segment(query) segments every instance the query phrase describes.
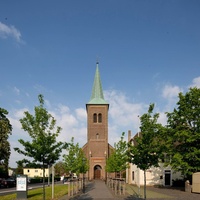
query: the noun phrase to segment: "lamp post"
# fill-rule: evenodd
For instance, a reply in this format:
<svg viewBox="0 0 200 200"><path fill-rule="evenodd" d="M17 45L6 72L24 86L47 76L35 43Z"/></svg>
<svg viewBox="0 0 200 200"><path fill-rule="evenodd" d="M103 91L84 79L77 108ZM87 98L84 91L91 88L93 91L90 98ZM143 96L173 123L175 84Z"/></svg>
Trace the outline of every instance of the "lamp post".
<svg viewBox="0 0 200 200"><path fill-rule="evenodd" d="M54 178L55 174L54 163L52 166L52 199L54 199Z"/></svg>
<svg viewBox="0 0 200 200"><path fill-rule="evenodd" d="M50 184L50 165L48 163L48 188Z"/></svg>
<svg viewBox="0 0 200 200"><path fill-rule="evenodd" d="M105 156L105 168L106 168L107 154L105 150L104 154ZM105 184L107 184L107 173L106 169L105 170Z"/></svg>
<svg viewBox="0 0 200 200"><path fill-rule="evenodd" d="M83 174L83 193L85 193L85 169L84 171L85 167L84 168L85 164L85 160L86 161L84 157L82 160L83 168L82 167L83 172L82 170Z"/></svg>
<svg viewBox="0 0 200 200"><path fill-rule="evenodd" d="M140 198L140 169L138 166L138 194ZM140 136L140 117L138 114L138 132L137 135L139 139Z"/></svg>

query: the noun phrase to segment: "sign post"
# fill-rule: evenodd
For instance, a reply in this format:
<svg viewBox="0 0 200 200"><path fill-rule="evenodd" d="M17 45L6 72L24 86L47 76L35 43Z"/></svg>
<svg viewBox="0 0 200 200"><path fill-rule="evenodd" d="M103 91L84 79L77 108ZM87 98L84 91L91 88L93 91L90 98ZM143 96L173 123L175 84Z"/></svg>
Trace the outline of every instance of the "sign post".
<svg viewBox="0 0 200 200"><path fill-rule="evenodd" d="M27 187L28 189L27 184L27 175L18 175L17 178L16 186L17 194L17 200L27 200Z"/></svg>

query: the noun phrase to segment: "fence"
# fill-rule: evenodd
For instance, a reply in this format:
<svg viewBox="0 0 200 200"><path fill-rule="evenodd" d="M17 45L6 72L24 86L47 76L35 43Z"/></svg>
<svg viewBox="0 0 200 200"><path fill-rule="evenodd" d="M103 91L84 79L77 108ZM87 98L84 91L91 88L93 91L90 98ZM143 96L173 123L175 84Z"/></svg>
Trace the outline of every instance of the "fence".
<svg viewBox="0 0 200 200"><path fill-rule="evenodd" d="M110 188L114 191L115 195L125 195L125 188L126 182L125 184L125 179L115 178L108 178L107 180L107 184L109 188Z"/></svg>

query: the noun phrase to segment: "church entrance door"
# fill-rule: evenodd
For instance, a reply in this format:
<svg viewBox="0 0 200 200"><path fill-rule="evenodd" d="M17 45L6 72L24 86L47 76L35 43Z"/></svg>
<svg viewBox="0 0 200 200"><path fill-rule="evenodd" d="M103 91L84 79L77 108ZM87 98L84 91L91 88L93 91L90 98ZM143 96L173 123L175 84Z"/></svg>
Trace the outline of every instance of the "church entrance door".
<svg viewBox="0 0 200 200"><path fill-rule="evenodd" d="M94 179L101 179L101 171L102 169L100 165L96 165L94 168Z"/></svg>

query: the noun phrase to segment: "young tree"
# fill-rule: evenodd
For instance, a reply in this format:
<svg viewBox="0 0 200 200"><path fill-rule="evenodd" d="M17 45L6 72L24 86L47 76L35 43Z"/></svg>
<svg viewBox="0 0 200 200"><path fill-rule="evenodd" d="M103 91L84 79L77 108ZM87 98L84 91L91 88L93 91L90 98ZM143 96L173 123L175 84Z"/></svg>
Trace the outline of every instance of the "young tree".
<svg viewBox="0 0 200 200"><path fill-rule="evenodd" d="M33 162L38 162L42 165L43 173L43 200L45 200L45 168L48 164L52 164L59 159L61 153L64 148L66 148L66 143L61 142L57 142L57 138L61 130L61 127L57 126L56 128L56 121L52 115L48 113L48 112L44 107L44 100L42 95L40 94L38 97L40 105L35 107L35 113L34 115L30 114L27 110L24 114L26 116L19 120L21 121L22 129L28 133L32 140L33 141L24 141L23 139L19 139L18 142L24 146L24 149L18 148L14 148L18 153L30 158L33 159Z"/></svg>
<svg viewBox="0 0 200 200"><path fill-rule="evenodd" d="M114 172L119 172L120 174L120 179L121 177L121 172L127 169L128 167L128 163L127 148L127 144L124 138L125 133L123 131L121 138L119 142L114 144L114 148L113 152L107 160L106 163L106 171L111 173Z"/></svg>
<svg viewBox="0 0 200 200"><path fill-rule="evenodd" d="M141 121L141 127L140 125L141 132L135 137L135 141L132 142L134 143L129 143L128 154L129 158L129 162L135 164L140 169L144 171L144 197L146 200L146 170L153 166L158 167L159 161L159 160L161 156L162 149L160 145L163 141L162 137L160 137L161 132L162 133L163 129L162 125L158 123L157 122L159 115L158 113L154 114L153 115L154 104L150 104L148 111L148 113L142 115L140 119Z"/></svg>
<svg viewBox="0 0 200 200"><path fill-rule="evenodd" d="M184 95L183 93L179 93L179 100L177 103L177 108L175 108L173 112L167 113L168 121L168 146L169 150L168 153L171 158L169 163L175 170L180 171L187 177L192 175L192 173L200 171L200 88L190 88L188 92Z"/></svg>
<svg viewBox="0 0 200 200"><path fill-rule="evenodd" d="M8 111L2 108L0 108L0 177L4 177L8 176L8 168L9 160L11 152L10 147L10 143L8 141L9 135L11 135L12 129L12 125L11 125L9 120L6 115L8 115Z"/></svg>
<svg viewBox="0 0 200 200"><path fill-rule="evenodd" d="M71 142L68 146L66 150L67 150L68 154L64 155L63 158L63 163L64 161L66 171L70 172L71 174L76 173L78 176L81 173L86 173L87 169L88 171L89 165L88 167L88 162L84 154L82 149L80 148L78 143L76 144L74 144L74 139L72 136Z"/></svg>
<svg viewBox="0 0 200 200"><path fill-rule="evenodd" d="M22 161L16 161L17 165L16 172L16 174L23 174L24 162Z"/></svg>
<svg viewBox="0 0 200 200"><path fill-rule="evenodd" d="M66 173L65 165L62 161L58 161L60 162L56 163L54 167L55 171L55 175L57 176L61 176Z"/></svg>

